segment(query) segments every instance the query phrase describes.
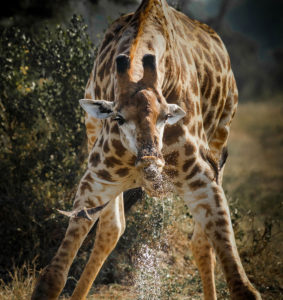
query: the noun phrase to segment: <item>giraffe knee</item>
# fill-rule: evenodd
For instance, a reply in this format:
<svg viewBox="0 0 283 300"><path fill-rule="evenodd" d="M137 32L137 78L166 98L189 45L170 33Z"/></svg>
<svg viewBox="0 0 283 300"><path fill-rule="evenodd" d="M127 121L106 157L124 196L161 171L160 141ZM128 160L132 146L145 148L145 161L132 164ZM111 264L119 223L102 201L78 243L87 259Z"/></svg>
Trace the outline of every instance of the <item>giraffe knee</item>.
<svg viewBox="0 0 283 300"><path fill-rule="evenodd" d="M200 248L203 249L203 248L210 249L211 247L211 245L208 240L206 235L199 224L196 224L195 226L193 235L191 241L192 248L196 250L195 251Z"/></svg>
<svg viewBox="0 0 283 300"><path fill-rule="evenodd" d="M106 219L104 215L103 219L102 217L99 224L99 235L105 236L106 235L113 238L114 239L118 238L124 233L125 227L126 226L124 220L120 220L120 219L114 221L112 220Z"/></svg>
<svg viewBox="0 0 283 300"><path fill-rule="evenodd" d="M107 229L107 234L110 239L114 241L119 239L123 233L125 229L126 228L122 225L124 224L118 223L120 224L116 224L112 226L111 225L111 229L110 227L108 231Z"/></svg>
<svg viewBox="0 0 283 300"><path fill-rule="evenodd" d="M205 234L200 228L201 227L196 226L192 237L191 244L191 249L195 259L196 259L198 265L203 264L210 265L214 267L216 263L216 261L213 248L211 244L208 240L206 235Z"/></svg>

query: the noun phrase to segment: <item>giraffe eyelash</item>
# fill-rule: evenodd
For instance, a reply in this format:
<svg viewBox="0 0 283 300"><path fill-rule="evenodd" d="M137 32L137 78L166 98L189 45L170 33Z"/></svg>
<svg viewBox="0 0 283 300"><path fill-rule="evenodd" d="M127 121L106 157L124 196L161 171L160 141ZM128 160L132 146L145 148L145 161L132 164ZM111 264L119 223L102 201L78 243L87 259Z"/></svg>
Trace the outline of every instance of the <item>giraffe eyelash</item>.
<svg viewBox="0 0 283 300"><path fill-rule="evenodd" d="M125 120L121 115L117 115L112 119L116 121L117 121L118 125L122 126L125 122Z"/></svg>

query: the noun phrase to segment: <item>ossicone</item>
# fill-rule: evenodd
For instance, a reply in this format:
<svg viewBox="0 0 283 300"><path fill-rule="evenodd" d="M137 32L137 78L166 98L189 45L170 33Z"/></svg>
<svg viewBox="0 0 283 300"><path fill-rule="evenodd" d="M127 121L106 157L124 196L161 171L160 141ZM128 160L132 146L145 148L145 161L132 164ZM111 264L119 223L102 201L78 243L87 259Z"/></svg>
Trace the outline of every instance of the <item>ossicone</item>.
<svg viewBox="0 0 283 300"><path fill-rule="evenodd" d="M130 57L125 54L121 54L116 57L116 65L118 74L124 74L130 67Z"/></svg>
<svg viewBox="0 0 283 300"><path fill-rule="evenodd" d="M144 70L144 74L142 80L145 83L149 85L155 85L157 81L157 76L156 59L155 55L151 54L145 54L142 59L143 68Z"/></svg>
<svg viewBox="0 0 283 300"><path fill-rule="evenodd" d="M144 69L149 68L153 69L152 70L152 71L156 70L156 60L155 55L149 54L145 54L143 57L142 61Z"/></svg>

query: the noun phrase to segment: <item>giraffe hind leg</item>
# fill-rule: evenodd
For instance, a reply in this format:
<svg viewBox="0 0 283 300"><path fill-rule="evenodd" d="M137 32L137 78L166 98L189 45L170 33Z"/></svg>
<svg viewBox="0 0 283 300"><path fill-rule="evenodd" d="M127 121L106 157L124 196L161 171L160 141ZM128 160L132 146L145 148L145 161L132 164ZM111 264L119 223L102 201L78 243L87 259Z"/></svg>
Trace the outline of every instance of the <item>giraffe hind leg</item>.
<svg viewBox="0 0 283 300"><path fill-rule="evenodd" d="M197 222L194 228L193 238L192 236L191 244L192 252L195 260L202 280L204 295L204 300L216 300L216 292L214 276L215 260L215 254L213 248L206 235L199 224Z"/></svg>
<svg viewBox="0 0 283 300"><path fill-rule="evenodd" d="M190 210L197 225L202 228L196 227L193 240L192 247L193 252L196 259L203 282L205 294L205 299L211 299L215 299L216 295L212 298L213 292L211 285L213 281L213 272L211 249L210 242L214 249L219 259L231 294L231 298L237 300L245 300L250 299L257 300L261 299L260 295L252 285L246 275L240 259L236 244L227 202L223 189L216 181L211 179L205 175L208 171L210 167L207 163L201 163L206 170L202 173L200 172L188 180L188 186L191 188L185 193L184 198Z"/></svg>

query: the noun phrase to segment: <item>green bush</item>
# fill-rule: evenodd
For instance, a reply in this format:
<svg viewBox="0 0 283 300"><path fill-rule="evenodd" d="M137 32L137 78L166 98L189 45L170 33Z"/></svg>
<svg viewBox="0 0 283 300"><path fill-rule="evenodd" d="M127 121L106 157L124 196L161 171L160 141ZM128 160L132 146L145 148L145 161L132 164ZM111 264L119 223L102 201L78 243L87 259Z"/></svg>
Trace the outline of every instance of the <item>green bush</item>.
<svg viewBox="0 0 283 300"><path fill-rule="evenodd" d="M58 235L62 236L66 226L62 226L62 220L66 220L55 216L54 208L69 208L72 202L72 194L81 174L86 151L85 140L84 115L77 101L84 96L84 89L93 64L95 50L86 31L86 27L80 17L74 16L66 29L59 26L52 32L47 28L39 35L35 36L15 27L2 30L0 42L0 64L1 68L0 79L0 168L0 224L1 228L0 237L2 246L0 256L0 274L4 276L13 264L18 265L39 255L40 259L39 263L46 263L54 252L57 246Z"/></svg>

